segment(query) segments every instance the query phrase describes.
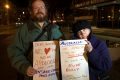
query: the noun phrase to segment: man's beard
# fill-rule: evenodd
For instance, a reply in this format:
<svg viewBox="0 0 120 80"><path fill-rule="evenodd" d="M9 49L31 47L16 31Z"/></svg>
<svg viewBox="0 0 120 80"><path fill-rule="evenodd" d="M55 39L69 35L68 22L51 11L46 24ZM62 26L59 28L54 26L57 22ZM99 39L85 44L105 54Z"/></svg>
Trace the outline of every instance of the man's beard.
<svg viewBox="0 0 120 80"><path fill-rule="evenodd" d="M34 20L38 22L42 22L46 20L47 18L47 14L39 13L37 14L35 14L37 15L33 17Z"/></svg>

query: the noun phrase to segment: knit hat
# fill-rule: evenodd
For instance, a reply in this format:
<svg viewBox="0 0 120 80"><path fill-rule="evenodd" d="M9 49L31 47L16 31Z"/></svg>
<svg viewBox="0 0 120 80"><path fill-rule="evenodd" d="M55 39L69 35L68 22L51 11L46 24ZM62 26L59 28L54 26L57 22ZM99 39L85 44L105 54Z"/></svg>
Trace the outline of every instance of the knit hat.
<svg viewBox="0 0 120 80"><path fill-rule="evenodd" d="M77 21L77 22L73 24L72 29L73 33L75 34L82 29L83 29L87 28L91 30L91 24L86 20L81 20Z"/></svg>

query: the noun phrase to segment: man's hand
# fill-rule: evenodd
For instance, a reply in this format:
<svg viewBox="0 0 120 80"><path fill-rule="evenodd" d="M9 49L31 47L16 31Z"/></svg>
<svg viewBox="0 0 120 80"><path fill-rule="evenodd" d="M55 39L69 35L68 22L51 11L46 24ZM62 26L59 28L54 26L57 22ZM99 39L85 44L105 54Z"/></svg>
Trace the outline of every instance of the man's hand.
<svg viewBox="0 0 120 80"><path fill-rule="evenodd" d="M29 66L27 70L27 76L32 76L38 72L31 66Z"/></svg>

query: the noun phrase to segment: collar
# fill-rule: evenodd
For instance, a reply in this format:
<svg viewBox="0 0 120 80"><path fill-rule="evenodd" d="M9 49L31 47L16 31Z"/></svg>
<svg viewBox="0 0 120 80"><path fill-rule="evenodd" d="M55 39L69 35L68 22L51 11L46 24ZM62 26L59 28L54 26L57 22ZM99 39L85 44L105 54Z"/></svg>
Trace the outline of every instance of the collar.
<svg viewBox="0 0 120 80"><path fill-rule="evenodd" d="M32 31L31 30L38 28L40 29L41 28L39 24L36 22L32 20L30 20L27 22L28 30ZM48 21L44 21L43 27L44 26L46 26L50 23Z"/></svg>

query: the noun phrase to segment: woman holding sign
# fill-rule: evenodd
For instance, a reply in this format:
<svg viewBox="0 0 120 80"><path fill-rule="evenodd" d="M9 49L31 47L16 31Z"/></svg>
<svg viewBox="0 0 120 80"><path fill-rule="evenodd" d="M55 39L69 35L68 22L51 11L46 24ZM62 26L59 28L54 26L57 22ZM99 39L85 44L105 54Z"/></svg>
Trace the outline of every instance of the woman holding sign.
<svg viewBox="0 0 120 80"><path fill-rule="evenodd" d="M90 80L108 80L109 78L107 77L110 77L105 74L110 70L110 69L112 65L112 64L109 53L107 46L105 42L100 40L93 35L92 32L91 26L89 22L85 20L80 20L82 21L77 21L73 26L72 30L74 34L74 39L86 39L87 44L88 43L85 48L86 52L87 52L88 60L89 70Z"/></svg>

